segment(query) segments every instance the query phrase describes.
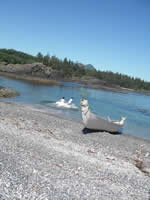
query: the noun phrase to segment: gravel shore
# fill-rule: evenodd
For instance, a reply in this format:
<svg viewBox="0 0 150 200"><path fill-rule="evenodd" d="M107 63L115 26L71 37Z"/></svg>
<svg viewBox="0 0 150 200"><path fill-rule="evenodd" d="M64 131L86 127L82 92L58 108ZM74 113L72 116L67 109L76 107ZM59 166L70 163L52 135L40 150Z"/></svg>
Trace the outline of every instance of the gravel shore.
<svg viewBox="0 0 150 200"><path fill-rule="evenodd" d="M82 122L73 121L64 119L51 114L46 111L34 108L32 106L6 102L0 102L0 200L50 200L78 200L76 199L85 200L123 200L146 200L150 199L150 141L140 139L122 134L116 135L104 132L95 132L84 134L82 130L84 129Z"/></svg>

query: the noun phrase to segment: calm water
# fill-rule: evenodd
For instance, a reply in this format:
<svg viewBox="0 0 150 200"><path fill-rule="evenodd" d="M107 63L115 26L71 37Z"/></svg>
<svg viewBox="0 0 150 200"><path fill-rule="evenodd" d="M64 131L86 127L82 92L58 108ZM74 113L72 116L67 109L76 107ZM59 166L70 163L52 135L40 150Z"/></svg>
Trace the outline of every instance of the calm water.
<svg viewBox="0 0 150 200"><path fill-rule="evenodd" d="M150 96L138 93L132 92L126 93L122 93L107 91L91 89L87 89L83 88L83 85L75 83L67 82L64 83L64 86L55 86L39 85L17 80L12 80L4 77L0 77L0 85L15 88L20 94L20 96L12 98L5 99L1 98L1 101L11 101L28 104L31 104L38 107L38 108L42 108L46 109L50 112L70 118L77 120L81 119L80 109L75 110L65 109L59 109L54 107L53 103L59 99L64 96L68 99L73 96L75 98L74 103L79 107L82 90L86 91L88 94L88 98L90 106L92 111L106 118L109 116L113 119L120 119L121 115L127 117L126 122L124 128L122 132L129 135L136 136L141 138L150 139Z"/></svg>

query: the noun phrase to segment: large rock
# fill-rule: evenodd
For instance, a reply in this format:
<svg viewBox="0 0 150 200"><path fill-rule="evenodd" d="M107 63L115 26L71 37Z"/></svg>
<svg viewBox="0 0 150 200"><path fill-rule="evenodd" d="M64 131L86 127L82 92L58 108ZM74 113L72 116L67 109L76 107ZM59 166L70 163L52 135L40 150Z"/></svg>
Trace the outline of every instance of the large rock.
<svg viewBox="0 0 150 200"><path fill-rule="evenodd" d="M62 79L64 77L63 73L56 70L54 70L50 67L48 67L45 65L41 63L33 63L35 64L30 64L32 65L31 74L33 76L45 78L52 79Z"/></svg>
<svg viewBox="0 0 150 200"><path fill-rule="evenodd" d="M52 68L45 65L41 63L24 64L12 64L0 63L0 72L4 72L16 74L23 75L28 75L36 77L46 78L51 79L62 79L64 77L63 73L56 70L53 70Z"/></svg>
<svg viewBox="0 0 150 200"><path fill-rule="evenodd" d="M5 87L0 87L0 97L7 97L5 98L10 97L18 96L20 94L18 92L11 88Z"/></svg>

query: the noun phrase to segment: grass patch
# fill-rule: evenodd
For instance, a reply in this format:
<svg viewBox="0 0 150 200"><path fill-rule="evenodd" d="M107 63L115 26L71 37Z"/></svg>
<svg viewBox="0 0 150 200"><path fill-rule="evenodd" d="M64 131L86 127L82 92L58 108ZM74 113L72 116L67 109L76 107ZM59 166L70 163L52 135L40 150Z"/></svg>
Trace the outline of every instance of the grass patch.
<svg viewBox="0 0 150 200"><path fill-rule="evenodd" d="M1 72L0 71L0 75L3 76L14 79L27 81L39 84L54 85L62 85L62 83L58 81L54 80L45 79L43 78L30 76L24 75L19 75L11 73Z"/></svg>

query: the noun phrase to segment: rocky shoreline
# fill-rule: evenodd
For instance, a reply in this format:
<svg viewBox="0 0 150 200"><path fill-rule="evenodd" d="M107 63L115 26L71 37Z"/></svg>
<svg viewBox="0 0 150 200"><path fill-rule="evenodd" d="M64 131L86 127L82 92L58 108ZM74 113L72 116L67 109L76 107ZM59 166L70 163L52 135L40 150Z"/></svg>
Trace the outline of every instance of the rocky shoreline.
<svg viewBox="0 0 150 200"><path fill-rule="evenodd" d="M55 70L41 63L23 64L8 64L4 62L0 62L0 75L8 77L15 79L33 82L38 84L57 85L63 85L63 81L70 81L80 83L85 85L83 87L94 89L99 89L117 92L121 92L126 93L131 91L141 93L148 95L150 95L150 92L145 90L137 90L126 88L120 87L119 85L111 84L105 81L100 80L92 77L84 77L80 78L76 77L72 78L65 78L64 73L61 71Z"/></svg>
<svg viewBox="0 0 150 200"><path fill-rule="evenodd" d="M31 106L7 102L0 102L0 144L1 148L0 155L0 198L5 200L22 199L54 199L69 199L86 199L97 200L95 199L107 200L111 199L115 200L122 199L126 200L131 199L149 199L150 181L150 141L128 136L123 134L119 135L115 135L104 132L95 132L87 134L83 134L84 125L80 122L63 119L44 110L37 109Z"/></svg>
<svg viewBox="0 0 150 200"><path fill-rule="evenodd" d="M45 65L41 63L23 64L8 64L4 62L0 64L0 75L9 77L15 79L30 81L41 84L49 84L51 85L56 84L62 85L62 81L70 81L80 83L85 85L84 87L95 89L100 89L112 91L117 92L124 92L135 91L127 88L123 88L117 85L108 83L105 81L100 80L92 77L84 77L80 78L76 77L72 78L65 78L64 74L60 71L54 70L50 67L48 67ZM145 91L139 91L148 94L150 94L149 92Z"/></svg>
<svg viewBox="0 0 150 200"><path fill-rule="evenodd" d="M56 84L61 84L60 80L63 78L63 74L62 73L55 70L53 70L49 67L48 67L41 63L23 64L7 64L3 62L4 63L0 63L0 75L8 77L15 79L24 80L33 82L41 84L47 84L54 85L52 84L58 85Z"/></svg>
<svg viewBox="0 0 150 200"><path fill-rule="evenodd" d="M7 77L12 79L21 80L34 83L37 84L52 85L62 85L62 82L57 80L53 80L44 78L29 76L30 75L25 75L21 74L23 75L19 75L12 73L4 72L0 72L0 76L2 76Z"/></svg>

